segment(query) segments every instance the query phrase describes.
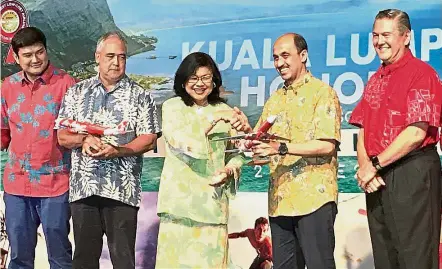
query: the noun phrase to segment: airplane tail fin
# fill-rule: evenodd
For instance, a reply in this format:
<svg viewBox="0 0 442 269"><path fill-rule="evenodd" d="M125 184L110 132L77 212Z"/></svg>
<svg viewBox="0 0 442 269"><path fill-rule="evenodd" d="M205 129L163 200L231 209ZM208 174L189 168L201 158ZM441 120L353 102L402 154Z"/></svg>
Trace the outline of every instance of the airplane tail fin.
<svg viewBox="0 0 442 269"><path fill-rule="evenodd" d="M117 125L117 130L121 133L123 133L127 132L128 121L122 121L121 123Z"/></svg>
<svg viewBox="0 0 442 269"><path fill-rule="evenodd" d="M66 119L57 119L56 122L56 126L58 126L65 127L65 128L69 127Z"/></svg>
<svg viewBox="0 0 442 269"><path fill-rule="evenodd" d="M66 128L66 130L70 133L74 133L72 134L80 133L78 131L72 128L68 128L70 127Z"/></svg>

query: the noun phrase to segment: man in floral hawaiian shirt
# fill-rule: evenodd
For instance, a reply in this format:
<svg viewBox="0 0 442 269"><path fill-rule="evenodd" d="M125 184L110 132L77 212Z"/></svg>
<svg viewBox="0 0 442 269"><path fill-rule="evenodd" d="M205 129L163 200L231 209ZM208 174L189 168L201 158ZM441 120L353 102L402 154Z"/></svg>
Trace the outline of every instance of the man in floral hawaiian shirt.
<svg viewBox="0 0 442 269"><path fill-rule="evenodd" d="M125 68L127 52L125 40L118 32L112 32L104 35L98 42L95 57L98 64L99 74L81 82L69 89L63 101L57 122L62 119L69 119L101 125L107 127L114 127L124 121L128 122L126 134L99 137L83 134L73 134L64 129L59 129L59 141L61 145L72 149L72 166L70 180L70 198L73 221L75 246L73 261L73 268L98 268L103 242L103 233L106 234L114 268L135 268L135 242L138 210L141 198L141 183L142 153L152 149L160 132L155 104L149 93L125 75Z"/></svg>
<svg viewBox="0 0 442 269"><path fill-rule="evenodd" d="M335 240L334 233L334 223L337 212L337 149L340 139L340 130L341 108L335 91L328 85L312 76L306 68L308 50L306 41L300 34L289 33L277 38L273 48L274 65L284 82L284 87L272 94L264 106L262 115L256 126L260 126L269 116L279 116L271 130L273 134L290 139L289 143L254 141L253 153L255 157L270 157L269 216L273 247L273 263L275 269L285 268L305 269L305 265L309 268L335 268L334 253Z"/></svg>

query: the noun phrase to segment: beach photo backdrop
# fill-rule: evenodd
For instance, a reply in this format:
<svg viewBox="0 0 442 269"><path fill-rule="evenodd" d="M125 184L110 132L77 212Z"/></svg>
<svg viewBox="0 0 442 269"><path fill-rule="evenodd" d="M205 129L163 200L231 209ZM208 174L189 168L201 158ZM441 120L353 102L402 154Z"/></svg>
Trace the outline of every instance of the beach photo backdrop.
<svg viewBox="0 0 442 269"><path fill-rule="evenodd" d="M365 200L354 178L357 167L355 148L358 130L349 125L348 121L352 111L361 98L364 85L381 64L371 44L371 30L374 18L379 10L390 8L402 9L410 15L413 30L410 48L415 56L430 64L441 76L442 72L442 3L437 0L396 0L392 1L368 0L314 0L305 2L278 0L271 1L259 0L198 1L194 0L80 0L72 1L50 0L2 1L2 19L7 2L19 2L24 6L30 25L42 29L48 40L48 51L52 63L68 72L79 80L95 75L94 51L98 37L108 31L121 31L126 37L128 44L127 74L152 94L160 111L163 102L174 95L172 87L174 73L183 58L193 51L201 51L210 54L218 64L223 76L223 95L231 106L237 106L246 113L251 123L255 124L269 95L281 85L282 80L275 71L272 60L272 46L277 37L286 32L295 32L304 36L308 43L309 52L308 67L312 74L332 86L338 94L343 109L342 120L342 143L340 147L338 181L340 195L339 212L336 224L336 259L338 268L373 268L367 224L364 214ZM156 214L156 199L164 157L164 142L160 138L156 150L145 154L142 177L143 200L139 215L137 246L137 268L154 268L158 222ZM239 195L231 204L229 231L236 232L253 227L254 219L267 215L267 192L269 176L268 166L247 166L243 168ZM248 268L256 254L246 239L230 240L232 265L237 268ZM1 79L19 70L16 65L3 63L9 48L8 43L1 43L2 66ZM47 264L43 236L38 245L36 268L49 268ZM111 268L108 251L105 245L102 257L102 268ZM1 152L1 169L7 164L7 152Z"/></svg>

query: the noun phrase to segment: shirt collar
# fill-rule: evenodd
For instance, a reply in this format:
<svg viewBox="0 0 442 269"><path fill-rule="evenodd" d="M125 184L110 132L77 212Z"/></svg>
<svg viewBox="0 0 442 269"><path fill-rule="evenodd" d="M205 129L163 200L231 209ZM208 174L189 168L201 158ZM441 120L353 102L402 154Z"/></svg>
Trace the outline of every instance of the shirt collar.
<svg viewBox="0 0 442 269"><path fill-rule="evenodd" d="M130 81L129 77L125 74L122 79L120 79L112 90L108 92L112 92L121 87L124 88L127 86ZM93 77L92 81L91 88L95 88L99 86L103 86L104 89L104 87L99 77L99 73Z"/></svg>
<svg viewBox="0 0 442 269"><path fill-rule="evenodd" d="M48 66L46 69L35 81L39 80L44 84L49 84L50 79L51 79L54 74L55 70L55 69L49 61ZM24 73L24 71L20 71L18 74L20 81L21 79L22 84L27 83L31 83Z"/></svg>
<svg viewBox="0 0 442 269"><path fill-rule="evenodd" d="M408 61L414 57L409 49L406 49L403 56L395 62L391 64L387 65L383 64L381 65L380 70L381 75L388 75L390 74L399 68L405 65Z"/></svg>
<svg viewBox="0 0 442 269"><path fill-rule="evenodd" d="M301 87L308 83L311 80L312 76L310 72L308 70L302 77L295 82L288 86L284 85L283 88L287 91L291 90L296 91Z"/></svg>

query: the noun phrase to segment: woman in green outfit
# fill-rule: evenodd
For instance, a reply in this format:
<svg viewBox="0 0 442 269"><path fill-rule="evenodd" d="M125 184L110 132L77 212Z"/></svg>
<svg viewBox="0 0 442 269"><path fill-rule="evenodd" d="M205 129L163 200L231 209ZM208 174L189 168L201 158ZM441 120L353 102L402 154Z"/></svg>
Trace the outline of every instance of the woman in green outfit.
<svg viewBox="0 0 442 269"><path fill-rule="evenodd" d="M229 216L229 200L236 194L240 170L245 158L239 154L226 154L225 150L231 146L229 141L210 141L211 139L235 134L235 128L240 129L245 116L228 106L220 96L220 88L222 81L220 72L212 58L205 53L197 52L189 55L183 60L175 75L174 88L177 96L166 101L162 106L162 129L166 144L166 156L160 182L158 198L158 212L160 223L157 252L156 268L215 268L219 269L228 267L228 237L227 224Z"/></svg>

